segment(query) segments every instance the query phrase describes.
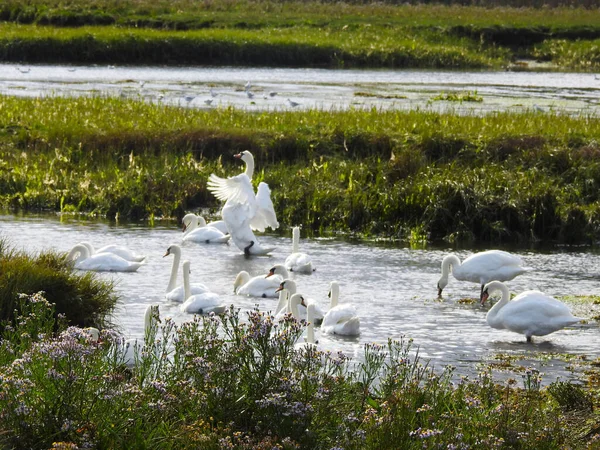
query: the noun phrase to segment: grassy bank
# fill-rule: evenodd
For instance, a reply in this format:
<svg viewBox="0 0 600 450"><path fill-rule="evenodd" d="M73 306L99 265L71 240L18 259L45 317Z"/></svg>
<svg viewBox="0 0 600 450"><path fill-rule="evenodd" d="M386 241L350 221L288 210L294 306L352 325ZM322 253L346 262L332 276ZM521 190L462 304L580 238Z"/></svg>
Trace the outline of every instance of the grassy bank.
<svg viewBox="0 0 600 450"><path fill-rule="evenodd" d="M542 389L539 371L529 368L522 370L519 382L515 378L502 385L494 383L486 369L474 379L464 378L453 381L452 368L434 370L416 356L409 340L390 341L387 346L366 345L364 362L351 361L340 354L322 352L313 348L298 350L293 347L304 326L289 317L276 324L270 315L253 311L243 318L233 309L221 317L198 318L178 326L169 320L154 319L132 365L125 366L123 341L107 329L97 343L78 328L60 328L56 334L48 332L18 347L14 345L22 325L0 342L0 442L3 447L52 448L80 448L329 449L333 448L358 449L510 448L531 449L594 448L598 441L595 391L561 381ZM42 297L31 297L26 322L28 329L50 330L55 326Z"/></svg>
<svg viewBox="0 0 600 450"><path fill-rule="evenodd" d="M82 327L107 325L107 315L112 312L117 300L111 282L100 280L96 274L90 272L82 274L76 273L62 255L51 251L34 256L11 248L9 243L0 236L0 325L0 337L4 332L4 325L9 324L13 326L19 321L16 317L24 315L22 295L32 295L42 292L44 299L55 305L53 309L56 314L62 316L65 323Z"/></svg>
<svg viewBox="0 0 600 450"><path fill-rule="evenodd" d="M223 4L183 0L171 3L142 1L123 4L107 0L91 3L79 0L70 2L38 1L25 3L10 0L0 5L0 20L5 22L0 27L0 61L145 64L254 65L281 66L348 67L491 68L505 67L516 58L534 58L540 55L537 45L563 49L556 42L592 41L600 38L600 10L591 8L495 8L451 5L393 5L379 4L363 5L304 2L230 2ZM599 62L588 52L579 53L580 62L576 65L565 61L566 52L544 53L544 58L571 70L594 70Z"/></svg>
<svg viewBox="0 0 600 450"><path fill-rule="evenodd" d="M1 97L0 136L0 204L6 208L88 213L136 220L158 217L181 217L186 210L203 207L216 211L219 205L205 187L209 174L232 175L243 170L230 155L245 149L252 151L258 164L254 182L265 180L271 186L274 205L283 228L301 223L309 232L338 231L391 238L491 242L524 242L532 240L569 243L593 242L600 238L600 123L597 118L564 116L559 113L500 113L477 117L414 111L311 111L250 114L232 109L192 110L118 99L96 98L33 100Z"/></svg>

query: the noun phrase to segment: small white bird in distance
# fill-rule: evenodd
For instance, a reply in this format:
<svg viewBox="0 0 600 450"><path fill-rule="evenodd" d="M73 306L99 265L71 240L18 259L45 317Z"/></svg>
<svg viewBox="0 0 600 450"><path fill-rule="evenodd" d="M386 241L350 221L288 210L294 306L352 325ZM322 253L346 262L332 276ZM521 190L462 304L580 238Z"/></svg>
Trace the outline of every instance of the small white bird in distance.
<svg viewBox="0 0 600 450"><path fill-rule="evenodd" d="M287 100L288 104L292 107L296 107L296 106L300 105L300 103L293 101L292 100L288 98Z"/></svg>
<svg viewBox="0 0 600 450"><path fill-rule="evenodd" d="M208 99L204 100L204 103L207 105L212 105L210 104L214 101L211 99Z"/></svg>
<svg viewBox="0 0 600 450"><path fill-rule="evenodd" d="M246 94L248 98L252 99L254 97L254 93L253 93L250 91L246 91Z"/></svg>
<svg viewBox="0 0 600 450"><path fill-rule="evenodd" d="M219 94L212 88L210 88L210 94L213 98L217 96Z"/></svg>
<svg viewBox="0 0 600 450"><path fill-rule="evenodd" d="M250 81L247 81L244 87L246 91L250 91L249 90L252 86Z"/></svg>

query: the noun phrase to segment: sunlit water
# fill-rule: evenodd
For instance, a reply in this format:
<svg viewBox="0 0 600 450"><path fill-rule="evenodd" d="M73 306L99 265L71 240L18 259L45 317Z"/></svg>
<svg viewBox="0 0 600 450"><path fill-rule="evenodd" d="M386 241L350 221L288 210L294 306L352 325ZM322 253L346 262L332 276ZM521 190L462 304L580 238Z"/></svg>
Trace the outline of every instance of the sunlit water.
<svg viewBox="0 0 600 450"><path fill-rule="evenodd" d="M576 114L596 115L600 107L600 78L589 73L484 71L366 70L300 69L278 68L81 66L0 64L0 93L28 97L99 95L144 99L148 101L197 108L210 108L231 106L251 110L284 110L313 108L327 110L337 110L350 108L413 109L467 113L483 113L492 111L553 110ZM432 101L439 94L467 91L482 97L483 102L466 102ZM249 80L253 97L249 98L243 87ZM299 104L293 107L287 102L287 98Z"/></svg>
<svg viewBox="0 0 600 450"><path fill-rule="evenodd" d="M478 364L490 359L498 352L521 356L521 365L539 367L547 382L572 376L565 364L551 355L566 353L596 358L600 355L600 330L595 321L534 339L534 344L527 344L523 336L506 331L492 329L486 324L485 315L489 307L481 308L478 303L462 304L459 299L479 297L479 286L451 278L441 301L437 299L436 283L440 275L440 262L448 249L415 250L403 247L378 246L373 244L356 244L334 239L303 239L300 244L301 250L311 255L317 269L312 275L291 275L297 282L299 291L318 302L326 310L328 306L327 295L330 281L338 280L341 286L340 301L353 303L357 307L361 320L361 336L356 338L343 338L316 333L320 348L344 353L359 360L365 343L386 343L388 339L412 338L420 356L438 368L449 364L455 366L459 374L475 374ZM120 299L113 320L128 337L143 337L143 314L149 304L160 304L160 315L172 317L179 324L192 317L180 311L177 304L168 303L164 297L171 269L172 257L163 258L167 247L174 242L182 245L183 259L191 260L191 281L204 283L225 300L245 312L257 307L262 311L272 311L278 303L276 299L242 297L233 295L233 282L239 270L247 270L252 275L264 274L274 264L283 262L291 250L291 238L265 235L260 242L277 248L270 257L244 258L235 246L182 243L182 233L176 224L153 226L137 225L121 226L69 218L0 215L0 236L7 238L11 246L31 252L52 248L65 253L82 240L90 241L96 248L112 243L124 245L147 256L146 264L134 273L103 273L99 276L116 280ZM581 251L517 252L533 270L508 283L512 292L536 288L554 296L598 294L600 254L586 249ZM598 315L598 306L571 305L574 314L589 318ZM549 356L547 362L534 358L540 352ZM457 251L461 259L473 252Z"/></svg>

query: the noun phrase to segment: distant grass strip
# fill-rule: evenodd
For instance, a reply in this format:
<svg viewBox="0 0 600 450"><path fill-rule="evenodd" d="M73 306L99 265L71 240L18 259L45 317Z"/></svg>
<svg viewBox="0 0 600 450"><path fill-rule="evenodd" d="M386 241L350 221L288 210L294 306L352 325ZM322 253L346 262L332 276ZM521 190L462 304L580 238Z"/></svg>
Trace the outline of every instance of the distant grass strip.
<svg viewBox="0 0 600 450"><path fill-rule="evenodd" d="M78 212L135 220L162 217L181 217L186 210L203 207L216 211L220 205L205 188L209 174L232 175L242 170L231 154L247 149L254 153L258 165L255 180L269 182L277 213L282 225L302 224L308 232L321 233L336 231L401 239L496 242L558 241L568 243L592 242L600 237L600 119L586 116L575 117L553 113L496 113L478 117L415 111L312 111L248 113L230 108L201 111L112 98L46 99L39 100L0 97L0 205L14 209Z"/></svg>

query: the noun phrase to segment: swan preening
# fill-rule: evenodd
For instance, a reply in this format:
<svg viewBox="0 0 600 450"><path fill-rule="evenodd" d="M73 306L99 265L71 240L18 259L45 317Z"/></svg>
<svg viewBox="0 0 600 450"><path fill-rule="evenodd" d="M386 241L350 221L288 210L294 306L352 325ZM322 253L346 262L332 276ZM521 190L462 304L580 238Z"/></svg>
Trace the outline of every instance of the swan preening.
<svg viewBox="0 0 600 450"><path fill-rule="evenodd" d="M186 260L182 263L183 270L185 301L180 307L181 311L188 313L208 314L210 313L221 314L225 311L226 307L218 295L210 291L198 294L191 294L189 278L190 268L190 261Z"/></svg>
<svg viewBox="0 0 600 450"><path fill-rule="evenodd" d="M458 257L453 254L448 255L442 260L441 271L442 273L437 285L438 289L438 296L441 296L443 290L448 283L450 268L454 277L458 280L465 281L470 281L481 285L480 301L482 298L484 285L494 280L501 281L508 281L526 272L530 269L523 267L521 258L504 251L498 250L490 250L471 255L461 263Z"/></svg>
<svg viewBox="0 0 600 450"><path fill-rule="evenodd" d="M271 297L276 297L279 295L276 291L279 287L281 281L289 275L287 271L283 265L274 265L266 275L260 275L251 278L247 271L243 271L239 272L234 282L234 293L238 295L245 295L255 297L260 297L264 298Z"/></svg>
<svg viewBox="0 0 600 450"><path fill-rule="evenodd" d="M311 274L314 270L311 257L307 254L299 251L300 227L297 226L292 229L292 253L285 259L285 266L289 271L293 272Z"/></svg>
<svg viewBox="0 0 600 450"><path fill-rule="evenodd" d="M184 235L183 240L200 243L227 243L231 236L222 232L219 228L208 225L203 217L192 214L186 214L182 219Z"/></svg>
<svg viewBox="0 0 600 450"><path fill-rule="evenodd" d="M487 323L493 328L500 329L505 329L525 335L529 343L533 336L544 336L581 321L582 319L574 316L565 304L539 291L531 290L522 292L511 301L508 286L498 281L492 281L484 286L481 303L483 305L491 293L498 291L502 292L502 297L489 311L486 316Z"/></svg>
<svg viewBox="0 0 600 450"><path fill-rule="evenodd" d="M347 336L356 336L360 334L360 320L355 307L350 304L338 304L339 292L339 283L333 280L330 284L329 296L330 298L330 308L323 318L321 329L323 333Z"/></svg>
<svg viewBox="0 0 600 450"><path fill-rule="evenodd" d="M104 246L99 249L94 249L93 245L87 241L79 242L86 246L89 250L91 255L103 253L112 253L128 261L141 262L145 260L146 256L137 254L128 248L120 245L112 244Z"/></svg>
<svg viewBox="0 0 600 450"><path fill-rule="evenodd" d="M67 256L67 260L72 261L75 269L94 271L134 272L138 270L143 263L129 261L113 253L101 253L91 254L90 250L85 244L81 243L74 246Z"/></svg>
<svg viewBox="0 0 600 450"><path fill-rule="evenodd" d="M251 181L254 169L254 159L250 151L244 151L233 156L245 162L247 169L241 174L227 178L218 177L214 174L209 175L208 188L219 200L226 201L221 213L232 240L238 248L248 255L266 255L274 249L262 246L252 230L263 232L267 228L275 229L279 226L271 199L269 186L263 182L259 183L258 189L255 195Z"/></svg>
<svg viewBox="0 0 600 450"><path fill-rule="evenodd" d="M170 255L174 256L171 269L171 273L165 296L167 300L181 303L185 301L184 285L177 286L177 275L179 268L181 257L181 250L180 246L174 244L169 246L163 258ZM210 289L201 283L195 283L190 285L190 292L192 295L205 293L206 292L210 292Z"/></svg>

